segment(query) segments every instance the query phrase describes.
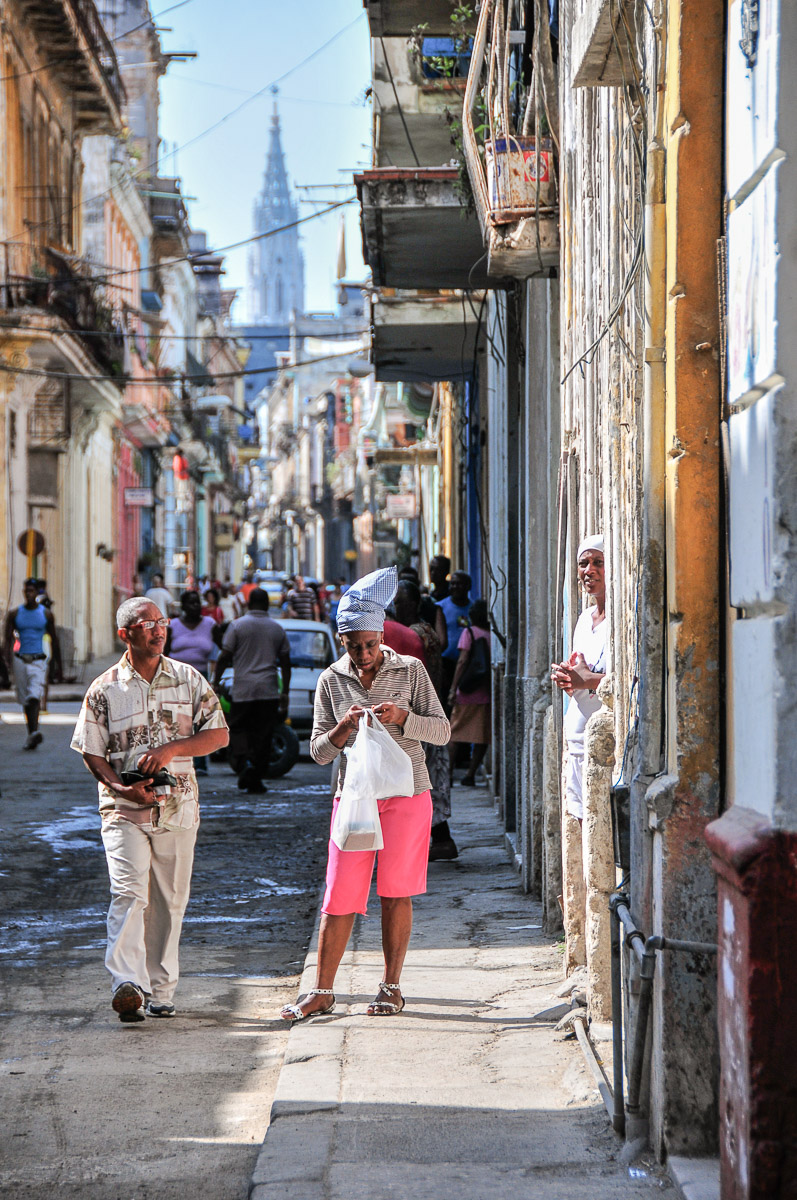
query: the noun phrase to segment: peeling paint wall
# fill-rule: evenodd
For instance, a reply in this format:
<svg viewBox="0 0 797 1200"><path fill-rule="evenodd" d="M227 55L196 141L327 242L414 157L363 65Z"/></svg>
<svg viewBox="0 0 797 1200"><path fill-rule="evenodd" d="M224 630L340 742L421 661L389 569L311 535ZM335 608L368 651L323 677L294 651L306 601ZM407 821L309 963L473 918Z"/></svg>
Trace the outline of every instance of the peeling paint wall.
<svg viewBox="0 0 797 1200"><path fill-rule="evenodd" d="M560 17L562 304L562 444L578 467L568 515L569 555L583 534L601 531L606 539L608 658L614 689L615 776L631 784L634 852L630 885L633 913L644 932L709 942L715 938L716 892L702 833L719 806L720 668L719 602L721 511L719 449L718 297L715 255L721 215L722 2L689 0L619 5L616 38L623 38L622 86L573 86L575 22L596 8L565 0ZM683 956L660 954L654 993L650 1101L651 1139L658 1153L708 1153L716 1145L716 1067L714 971ZM581 605L572 575L566 575L565 646Z"/></svg>

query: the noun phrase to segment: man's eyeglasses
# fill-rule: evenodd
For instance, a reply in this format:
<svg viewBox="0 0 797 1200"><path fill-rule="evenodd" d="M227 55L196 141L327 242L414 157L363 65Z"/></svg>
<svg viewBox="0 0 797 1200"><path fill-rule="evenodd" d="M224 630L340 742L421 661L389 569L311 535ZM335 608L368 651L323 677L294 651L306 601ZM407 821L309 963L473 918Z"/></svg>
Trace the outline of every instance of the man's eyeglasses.
<svg viewBox="0 0 797 1200"><path fill-rule="evenodd" d="M136 622L126 628L128 629L137 628L141 628L145 630L150 630L156 627L166 628L170 625L170 618L162 618L158 620L149 620Z"/></svg>

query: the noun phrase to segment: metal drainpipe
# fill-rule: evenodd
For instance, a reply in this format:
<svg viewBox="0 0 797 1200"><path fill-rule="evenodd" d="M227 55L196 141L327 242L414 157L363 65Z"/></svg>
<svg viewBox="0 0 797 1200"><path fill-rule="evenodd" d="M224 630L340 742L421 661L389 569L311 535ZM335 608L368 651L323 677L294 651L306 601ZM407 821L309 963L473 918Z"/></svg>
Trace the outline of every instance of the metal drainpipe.
<svg viewBox="0 0 797 1200"><path fill-rule="evenodd" d="M682 940L656 935L645 938L642 932L635 927L626 895L617 892L609 899L613 921L611 930L617 929L617 949L619 961L619 924L626 930L625 943L637 957L641 965L641 983L637 1006L637 1018L628 1077L628 1097L625 1107L625 1115L637 1119L640 1112L640 1097L648 1026L656 964L656 951L667 951L697 954L718 954L717 944ZM615 1080L614 1111L617 1112L618 1093L622 1088L622 1067L620 1073L620 1086L617 1085L617 1061L622 1062L622 1004L615 1005L614 974L614 961L613 957L612 995L613 1008L614 1076ZM616 986L621 990L621 980ZM613 1127L617 1127L613 1116Z"/></svg>
<svg viewBox="0 0 797 1200"><path fill-rule="evenodd" d="M620 924L613 896L610 901L611 919L611 984L613 1043L613 1098L612 1127L618 1134L625 1135L625 1118L623 1092L624 1085L622 1012L622 974Z"/></svg>

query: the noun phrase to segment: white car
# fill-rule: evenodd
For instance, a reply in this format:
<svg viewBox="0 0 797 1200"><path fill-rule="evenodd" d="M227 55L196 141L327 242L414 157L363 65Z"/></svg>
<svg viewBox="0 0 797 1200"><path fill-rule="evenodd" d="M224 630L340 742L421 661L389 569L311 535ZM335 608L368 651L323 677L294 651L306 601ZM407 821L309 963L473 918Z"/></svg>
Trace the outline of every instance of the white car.
<svg viewBox="0 0 797 1200"><path fill-rule="evenodd" d="M317 683L322 671L340 657L341 651L331 627L326 623L274 616L284 627L290 644L291 674L289 701L289 722L296 729L310 729L312 725L314 696Z"/></svg>

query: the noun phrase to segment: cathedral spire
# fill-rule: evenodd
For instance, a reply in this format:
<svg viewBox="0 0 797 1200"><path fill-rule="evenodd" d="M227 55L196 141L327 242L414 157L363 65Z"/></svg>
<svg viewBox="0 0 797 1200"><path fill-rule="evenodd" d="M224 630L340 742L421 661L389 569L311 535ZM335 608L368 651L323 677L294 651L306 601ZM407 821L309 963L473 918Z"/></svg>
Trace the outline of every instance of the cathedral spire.
<svg viewBox="0 0 797 1200"><path fill-rule="evenodd" d="M295 222L299 219L299 210L291 192L281 140L281 128L277 99L278 88L273 87L274 101L263 185L254 207L255 235L264 235L254 244L249 263L249 283L251 318L256 323L287 326L292 310L302 311L304 304L304 263Z"/></svg>

